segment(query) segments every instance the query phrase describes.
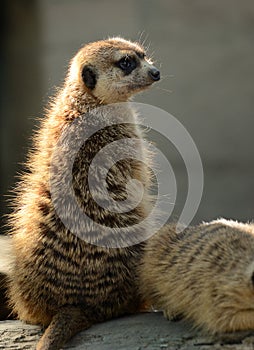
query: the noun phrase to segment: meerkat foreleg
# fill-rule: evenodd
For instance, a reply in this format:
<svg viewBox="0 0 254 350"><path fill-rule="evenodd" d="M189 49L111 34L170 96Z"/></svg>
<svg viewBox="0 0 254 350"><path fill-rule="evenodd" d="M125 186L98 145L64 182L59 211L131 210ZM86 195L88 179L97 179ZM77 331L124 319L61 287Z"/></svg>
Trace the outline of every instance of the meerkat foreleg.
<svg viewBox="0 0 254 350"><path fill-rule="evenodd" d="M61 348L65 343L77 333L82 330L89 328L93 323L92 321L89 321L89 316L86 316L85 311L78 307L71 306L67 306L60 309L58 313L53 317L51 322L37 345L36 350L57 350Z"/></svg>

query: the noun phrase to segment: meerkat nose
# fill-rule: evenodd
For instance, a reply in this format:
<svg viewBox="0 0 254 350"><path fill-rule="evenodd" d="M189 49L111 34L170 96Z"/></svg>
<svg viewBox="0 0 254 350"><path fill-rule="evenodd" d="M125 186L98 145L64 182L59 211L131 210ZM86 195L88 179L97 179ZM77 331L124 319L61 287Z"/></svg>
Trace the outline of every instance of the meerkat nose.
<svg viewBox="0 0 254 350"><path fill-rule="evenodd" d="M150 77L151 78L155 81L161 80L160 79L160 71L156 68L155 67L151 68L148 72L148 74Z"/></svg>

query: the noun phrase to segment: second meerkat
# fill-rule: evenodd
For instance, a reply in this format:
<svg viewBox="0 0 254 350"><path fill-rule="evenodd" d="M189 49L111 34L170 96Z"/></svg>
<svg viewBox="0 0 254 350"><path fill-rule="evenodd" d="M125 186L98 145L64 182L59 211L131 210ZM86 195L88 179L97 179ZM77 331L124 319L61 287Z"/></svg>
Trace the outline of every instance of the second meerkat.
<svg viewBox="0 0 254 350"><path fill-rule="evenodd" d="M178 234L174 224L167 225L157 232L147 243L140 267L140 286L143 296L157 308L164 311L165 316L170 319L184 317L190 320L194 326L200 328L213 335L222 335L229 332L254 330L254 224L245 224L222 219L187 228Z"/></svg>
<svg viewBox="0 0 254 350"><path fill-rule="evenodd" d="M55 165L51 164L53 152L62 133L72 129L72 122L79 119L83 113L91 112L86 122L88 127L98 124L100 118L111 118L108 114L92 113L93 108L113 103L128 101L131 96L147 88L160 78L160 73L145 56L144 49L138 44L119 38L114 38L88 44L81 49L71 62L69 71L63 87L53 101L34 139L33 149L29 155L27 163L28 170L17 187L17 196L14 202L15 210L10 220L15 258L10 276L9 298L14 311L20 319L35 324L39 324L47 328L37 347L38 350L57 350L77 332L99 322L127 313L137 311L139 307L138 289L136 279L138 266L144 248L142 243L127 247L113 248L103 246L106 231L94 232L90 226L82 227L84 237L93 236L97 245L93 245L75 235L65 226L54 207L50 185L52 178L52 172L60 170L67 171L69 165L64 157L59 156ZM143 198L137 207L126 213L113 213L100 207L92 198L88 184L88 173L92 160L98 152L109 143L126 138L141 139L142 135L136 123L135 113L125 105L120 121L124 121L98 131L85 142L76 155L72 169L72 184L76 199L87 216L101 225L113 228L128 227L128 235L135 237L141 234L134 225L142 221L149 213L149 195L150 175L146 165L149 161L145 149L140 145L138 150L144 162L127 159L120 160L111 168L106 180L108 193L116 200L123 201L126 196L126 183L135 178L142 182L144 190ZM64 218L79 226L78 217L63 201ZM63 148L71 149L76 136L74 133L70 143L64 142ZM66 184L59 182L59 190L65 190ZM105 237L113 240L119 237ZM125 151L123 146L118 151Z"/></svg>

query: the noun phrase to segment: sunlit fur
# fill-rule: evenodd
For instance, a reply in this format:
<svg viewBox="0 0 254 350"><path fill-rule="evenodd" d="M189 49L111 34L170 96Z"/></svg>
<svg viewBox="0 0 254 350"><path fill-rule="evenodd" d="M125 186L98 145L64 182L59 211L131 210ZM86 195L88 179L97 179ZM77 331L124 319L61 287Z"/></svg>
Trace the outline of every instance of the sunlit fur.
<svg viewBox="0 0 254 350"><path fill-rule="evenodd" d="M87 328L93 324L125 313L138 311L139 305L136 278L136 268L139 263L143 248L142 244L119 249L105 248L89 244L72 234L63 224L57 216L53 206L49 187L50 165L53 150L63 130L71 126L71 122L95 107L114 102L127 101L134 94L146 88L153 83L147 72L152 63L145 59L139 59L139 64L135 70L127 76L115 65L116 60L127 53L134 56L136 51L143 52L143 48L137 44L118 38L88 44L82 48L72 60L64 85L53 99L47 112L33 141L33 148L28 155L27 170L16 187L17 195L13 203L14 209L10 222L15 259L10 278L9 298L15 314L26 322L49 326L36 349L59 349L67 340L81 329ZM132 212L121 215L103 212L94 203L84 180L87 176L87 164L105 143L124 138L142 138L141 132L136 124L136 114L126 107L125 111L131 124L119 125L111 128L90 139L77 155L73 170L75 192L79 203L90 217L114 227L130 225L130 235L139 235L131 226L146 217L149 211L150 200L148 192L150 181L150 174L148 169L149 159L148 153L140 146L140 152L143 162L127 160L121 161L112 168L107 180L109 189L116 199L122 200L126 183L133 178L139 179L145 188L142 202ZM81 77L82 68L87 64L95 70L97 81L93 90L87 87ZM58 165L64 169L67 165L65 159L60 159ZM70 213L66 207L66 213L75 223L75 213ZM98 233L98 241L103 238L103 231ZM92 118L90 123L97 123ZM61 187L65 189L64 182Z"/></svg>
<svg viewBox="0 0 254 350"><path fill-rule="evenodd" d="M164 314L170 319L182 316L190 320L195 327L199 327L212 334L254 329L254 287L253 283L254 263L254 225L235 222L222 219L188 228L180 233L176 233L174 225L165 226L148 242L140 269L142 293L155 307L164 310Z"/></svg>

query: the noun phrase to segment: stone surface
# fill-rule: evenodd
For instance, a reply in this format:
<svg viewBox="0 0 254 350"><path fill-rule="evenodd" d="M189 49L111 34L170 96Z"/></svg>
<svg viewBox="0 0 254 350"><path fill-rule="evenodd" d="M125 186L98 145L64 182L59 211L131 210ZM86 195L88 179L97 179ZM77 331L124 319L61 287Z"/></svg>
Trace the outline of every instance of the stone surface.
<svg viewBox="0 0 254 350"><path fill-rule="evenodd" d="M210 339L200 335L191 330L191 325L183 321L177 322L170 322L165 319L161 313L149 313L125 317L98 324L85 331L81 332L72 339L65 347L65 349L82 350L169 350L173 349L186 350L208 350L212 349L231 350L250 350L254 349L254 337L247 337L239 344L222 344L214 342ZM39 327L27 325L19 321L5 321L0 323L0 349L34 349L37 342L42 332Z"/></svg>

